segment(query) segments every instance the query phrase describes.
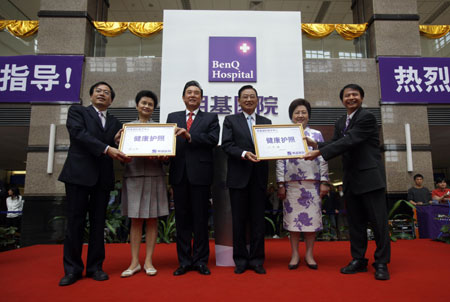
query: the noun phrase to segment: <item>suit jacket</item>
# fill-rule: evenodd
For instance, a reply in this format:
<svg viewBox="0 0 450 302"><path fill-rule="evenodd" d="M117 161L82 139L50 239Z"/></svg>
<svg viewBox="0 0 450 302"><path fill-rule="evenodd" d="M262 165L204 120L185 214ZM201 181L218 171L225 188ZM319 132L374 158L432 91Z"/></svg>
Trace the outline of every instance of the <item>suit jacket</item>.
<svg viewBox="0 0 450 302"><path fill-rule="evenodd" d="M250 181L253 169L255 169L256 180L262 189L266 190L268 175L268 161L263 161L255 163L241 158L243 151L249 151L255 154L255 148L247 122L247 121L243 113L226 116L223 124L222 141L222 148L228 156L227 186L230 188L237 188L237 189L246 187ZM257 114L255 124L271 124L270 120Z"/></svg>
<svg viewBox="0 0 450 302"><path fill-rule="evenodd" d="M346 115L342 116L335 124L335 129L333 138L331 142L319 143L319 149L324 159L328 160L341 154L342 156L344 175L343 183L344 191L350 190L355 194L361 194L384 188L386 186L384 169L380 149L378 127L375 116L364 108L359 108L352 118L346 131L344 133L346 119Z"/></svg>
<svg viewBox="0 0 450 302"><path fill-rule="evenodd" d="M97 112L92 105L85 107L81 105L72 105L69 109L66 125L70 136L70 145L66 161L59 177L59 180L65 183L87 186L93 186L97 184L106 189L112 189L114 185L113 159L103 153L107 145L115 146L114 138L115 134L119 131L122 125L114 116L107 114L105 128L103 128Z"/></svg>
<svg viewBox="0 0 450 302"><path fill-rule="evenodd" d="M197 185L211 185L213 180L213 148L218 144L220 132L220 128L217 114L203 112L199 110L192 124L189 132L191 136L191 142L188 142L185 138L179 137L176 138L176 156L170 159L169 180L170 184L176 185L181 183L185 169L190 184ZM168 114L167 123L176 123L179 128L186 128L186 110L175 112Z"/></svg>

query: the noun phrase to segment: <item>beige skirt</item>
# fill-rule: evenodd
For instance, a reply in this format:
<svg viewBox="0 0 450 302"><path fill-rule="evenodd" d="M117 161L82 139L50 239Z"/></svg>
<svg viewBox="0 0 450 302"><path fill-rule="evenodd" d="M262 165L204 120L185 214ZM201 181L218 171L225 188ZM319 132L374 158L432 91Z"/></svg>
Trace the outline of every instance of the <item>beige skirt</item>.
<svg viewBox="0 0 450 302"><path fill-rule="evenodd" d="M169 211L168 206L167 191L164 176L143 176L141 177L128 177L124 178L122 192L122 215L127 216L130 218L155 218L168 215Z"/></svg>

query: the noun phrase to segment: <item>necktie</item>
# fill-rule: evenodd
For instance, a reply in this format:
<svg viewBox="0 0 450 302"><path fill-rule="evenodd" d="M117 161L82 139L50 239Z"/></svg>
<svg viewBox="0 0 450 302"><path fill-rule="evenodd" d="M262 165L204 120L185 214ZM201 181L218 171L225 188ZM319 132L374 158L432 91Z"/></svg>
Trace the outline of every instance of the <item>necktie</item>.
<svg viewBox="0 0 450 302"><path fill-rule="evenodd" d="M347 116L346 123L345 124L344 133L346 131L350 123L351 118L349 117L351 116Z"/></svg>
<svg viewBox="0 0 450 302"><path fill-rule="evenodd" d="M193 122L193 117L194 113L193 112L189 112L189 116L187 120L187 131L189 132L190 129Z"/></svg>
<svg viewBox="0 0 450 302"><path fill-rule="evenodd" d="M100 112L98 112L101 123L103 128L104 128L106 123L106 119L103 113L99 111Z"/></svg>
<svg viewBox="0 0 450 302"><path fill-rule="evenodd" d="M253 139L252 123L252 116L248 116L247 119L248 125L250 132L250 133Z"/></svg>

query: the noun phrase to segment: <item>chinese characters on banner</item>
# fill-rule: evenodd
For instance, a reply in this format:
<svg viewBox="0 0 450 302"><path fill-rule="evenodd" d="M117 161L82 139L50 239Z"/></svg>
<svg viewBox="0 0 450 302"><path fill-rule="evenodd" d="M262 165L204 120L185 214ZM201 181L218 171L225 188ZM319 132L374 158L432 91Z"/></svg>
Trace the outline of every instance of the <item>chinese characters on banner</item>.
<svg viewBox="0 0 450 302"><path fill-rule="evenodd" d="M0 103L73 103L80 102L80 91L82 76L83 56L45 56L10 56L0 57Z"/></svg>
<svg viewBox="0 0 450 302"><path fill-rule="evenodd" d="M450 103L450 58L419 58L379 57L379 66L381 93L381 99L382 103Z"/></svg>
<svg viewBox="0 0 450 302"><path fill-rule="evenodd" d="M201 111L215 113L219 115L228 115L232 114L241 113L242 110L238 102L238 96L208 96L204 95L200 106ZM278 97L268 96L269 97L262 96L258 96L259 101L256 109L256 113L262 115L267 115L278 116Z"/></svg>

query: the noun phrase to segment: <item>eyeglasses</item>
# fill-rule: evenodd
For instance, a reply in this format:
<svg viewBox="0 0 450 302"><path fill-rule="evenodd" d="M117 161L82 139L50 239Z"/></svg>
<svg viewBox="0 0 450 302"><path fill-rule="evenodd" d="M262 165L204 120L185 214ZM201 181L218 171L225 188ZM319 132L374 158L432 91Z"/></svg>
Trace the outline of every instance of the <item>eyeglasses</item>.
<svg viewBox="0 0 450 302"><path fill-rule="evenodd" d="M103 92L106 96L112 95L110 94L112 93L108 90L104 90L99 88L96 88L95 91L98 95L99 94Z"/></svg>

